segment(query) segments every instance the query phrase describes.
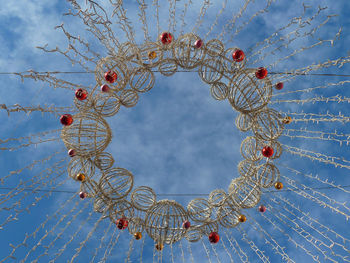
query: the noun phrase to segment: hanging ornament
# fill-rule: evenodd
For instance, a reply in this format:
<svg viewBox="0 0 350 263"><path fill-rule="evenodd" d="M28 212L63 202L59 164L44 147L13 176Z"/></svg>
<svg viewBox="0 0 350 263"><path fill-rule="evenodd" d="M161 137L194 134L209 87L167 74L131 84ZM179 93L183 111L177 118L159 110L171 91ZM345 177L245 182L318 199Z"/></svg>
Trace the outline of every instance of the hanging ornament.
<svg viewBox="0 0 350 263"><path fill-rule="evenodd" d="M239 214L238 221L242 223L246 221L246 216L242 214L240 216Z"/></svg>
<svg viewBox="0 0 350 263"><path fill-rule="evenodd" d="M87 193L85 192L81 192L80 191L79 196L81 199L85 199L87 197Z"/></svg>
<svg viewBox="0 0 350 263"><path fill-rule="evenodd" d="M101 92L109 92L110 91L110 87L107 85L105 84L101 86Z"/></svg>
<svg viewBox="0 0 350 263"><path fill-rule="evenodd" d="M268 72L266 68L261 67L255 72L255 76L259 79L263 79L267 76Z"/></svg>
<svg viewBox="0 0 350 263"><path fill-rule="evenodd" d="M264 205L260 205L258 209L260 211L258 212L264 213L266 211L266 207Z"/></svg>
<svg viewBox="0 0 350 263"><path fill-rule="evenodd" d="M64 114L60 117L60 121L62 125L67 126L71 125L73 122L73 120L72 115L68 114Z"/></svg>
<svg viewBox="0 0 350 263"><path fill-rule="evenodd" d="M116 223L118 229L122 230L128 227L128 221L124 218L119 218L121 219L117 219L115 223Z"/></svg>
<svg viewBox="0 0 350 263"><path fill-rule="evenodd" d="M278 191L279 190L283 189L283 183L281 182L277 182L275 183L275 187Z"/></svg>
<svg viewBox="0 0 350 263"><path fill-rule="evenodd" d="M172 41L173 37L172 34L168 32L165 32L161 34L160 39L163 45L169 45Z"/></svg>
<svg viewBox="0 0 350 263"><path fill-rule="evenodd" d="M88 95L88 92L85 90L80 88L75 91L75 95L78 100L82 100L81 101L86 99Z"/></svg>
<svg viewBox="0 0 350 263"><path fill-rule="evenodd" d="M219 234L216 232L211 232L209 236L208 236L210 243L214 243L214 244L219 242L220 238Z"/></svg>
<svg viewBox="0 0 350 263"><path fill-rule="evenodd" d="M238 49L237 49L232 53L232 57L235 62L240 62L244 60L245 56L244 52L242 50Z"/></svg>
<svg viewBox="0 0 350 263"><path fill-rule="evenodd" d="M262 154L263 156L268 158L272 157L272 156L274 152L273 148L269 146L264 146L262 150Z"/></svg>
<svg viewBox="0 0 350 263"><path fill-rule="evenodd" d="M106 81L112 84L113 83L117 80L117 74L113 71L109 71L107 72L106 72L104 76Z"/></svg>
<svg viewBox="0 0 350 263"><path fill-rule="evenodd" d="M278 91L279 90L283 89L284 85L284 83L282 82L280 82L276 84L275 87Z"/></svg>

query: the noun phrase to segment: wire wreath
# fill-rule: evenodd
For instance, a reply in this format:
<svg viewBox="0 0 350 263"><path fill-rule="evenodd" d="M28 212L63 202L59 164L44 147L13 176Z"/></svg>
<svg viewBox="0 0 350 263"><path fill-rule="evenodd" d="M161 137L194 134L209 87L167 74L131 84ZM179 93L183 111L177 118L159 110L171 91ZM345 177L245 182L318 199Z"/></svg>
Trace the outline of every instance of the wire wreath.
<svg viewBox="0 0 350 263"><path fill-rule="evenodd" d="M272 161L282 155L282 147L277 140L283 131L284 125L291 122L290 117L283 117L276 111L268 107L272 94L272 85L265 68L245 68L245 53L237 48L225 48L221 41L213 39L205 43L194 33L182 35L175 41L171 33L163 32L157 42L147 42L140 46L128 42L123 44L115 55L101 59L96 67L95 76L97 84L90 94L84 89L76 90L74 102L79 111L77 115L63 114L60 120L63 125L61 137L72 159L68 165L68 173L71 178L81 182L80 198L94 197L94 211L115 222L119 229L127 229L137 240L141 238L144 231L155 241L157 250L161 250L165 244L172 244L184 238L191 242L195 242L207 235L211 243L219 242L219 227L232 228L247 220L241 210L256 206L260 200L263 188L268 188L273 186L277 189L283 189L283 184L279 182L280 174L278 169ZM238 164L239 177L233 180L226 191L217 188L211 192L208 198L196 198L189 202L187 208L172 200L158 200L155 192L149 186L140 186L133 190L134 176L130 171L119 167L113 167L114 159L110 153L104 152L111 141L112 132L104 118L113 116L118 112L121 106L132 107L136 105L140 94L151 90L155 84L154 70L166 76L174 75L179 67L187 70L198 69L198 73L203 82L209 84L212 97L217 100L227 99L231 105L239 114L235 122L238 129L243 132L252 131L253 136L249 136L241 143L241 153L244 160ZM258 210L265 211L264 207Z"/></svg>

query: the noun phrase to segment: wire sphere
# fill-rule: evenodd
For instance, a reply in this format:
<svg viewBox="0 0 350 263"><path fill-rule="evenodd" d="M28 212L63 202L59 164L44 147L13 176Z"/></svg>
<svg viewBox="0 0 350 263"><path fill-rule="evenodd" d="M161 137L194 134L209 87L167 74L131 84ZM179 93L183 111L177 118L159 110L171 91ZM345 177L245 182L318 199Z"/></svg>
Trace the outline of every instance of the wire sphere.
<svg viewBox="0 0 350 263"><path fill-rule="evenodd" d="M186 232L186 230L182 225L184 221L188 220L186 211L180 204L172 200L161 200L154 204L147 212L145 218L145 227L146 231L151 238L155 241L164 244L171 244L176 242L183 238Z"/></svg>
<svg viewBox="0 0 350 263"><path fill-rule="evenodd" d="M221 56L224 52L225 48L223 43L220 40L216 39L211 39L205 44L205 48L208 55L208 56L213 57Z"/></svg>
<svg viewBox="0 0 350 263"><path fill-rule="evenodd" d="M185 235L185 238L190 242L196 242L200 240L201 240L202 236L203 236L202 231L200 227L201 226L195 225L191 225L191 226L188 230Z"/></svg>
<svg viewBox="0 0 350 263"><path fill-rule="evenodd" d="M128 108L133 107L137 104L139 97L137 92L131 89L126 89L128 90L123 90L118 97L119 97L120 102L123 106Z"/></svg>
<svg viewBox="0 0 350 263"><path fill-rule="evenodd" d="M261 196L261 192L259 184L255 181L249 178L245 177L238 177L236 182L236 186L235 188L229 195L232 199L233 203L237 204L238 207L243 208L251 208L255 206L259 203Z"/></svg>
<svg viewBox="0 0 350 263"><path fill-rule="evenodd" d="M256 136L261 139L267 141L275 140L282 134L284 127L284 125L281 120L282 120L282 116L276 111L272 109L265 109L263 110L258 112L254 114L253 119L253 130Z"/></svg>
<svg viewBox="0 0 350 263"><path fill-rule="evenodd" d="M125 57L105 57L107 58L102 58L98 63L95 70L95 76L97 84L100 86L105 83L109 85L111 89L115 91L119 91L124 89L128 83L128 78L129 74L128 69L124 62L125 61ZM105 76L105 73L109 71L116 72L117 76L117 80L114 83L106 82Z"/></svg>
<svg viewBox="0 0 350 263"><path fill-rule="evenodd" d="M99 187L101 194L105 197L110 199L114 201L119 200L123 198L128 195L131 190L133 186L133 175L127 170L123 168L113 168L103 171L103 172L99 182Z"/></svg>
<svg viewBox="0 0 350 263"><path fill-rule="evenodd" d="M110 117L115 115L119 111L120 107L120 100L116 95L114 92L102 92L94 96L93 101L93 107L96 113L102 116L106 117Z"/></svg>
<svg viewBox="0 0 350 263"><path fill-rule="evenodd" d="M77 181L77 175L80 173L85 175L86 179L87 180L92 179L95 174L95 166L93 162L88 158L86 158L78 156L73 156L75 157L72 157L68 165L67 169L69 177L70 177L76 181Z"/></svg>
<svg viewBox="0 0 350 263"><path fill-rule="evenodd" d="M112 203L109 207L109 217L112 222L115 223L116 220L122 218L126 219L127 221L131 221L134 216L134 209L130 202L124 199L122 199L120 200Z"/></svg>
<svg viewBox="0 0 350 263"><path fill-rule="evenodd" d="M252 127L253 123L252 122L252 117L248 114L239 113L235 120L235 124L237 128L241 131L245 132L249 131Z"/></svg>
<svg viewBox="0 0 350 263"><path fill-rule="evenodd" d="M137 209L141 210L142 211L146 211L152 206L156 203L156 195L152 188L145 186L141 186L137 188L131 193L131 197L130 197L132 205Z"/></svg>
<svg viewBox="0 0 350 263"><path fill-rule="evenodd" d="M114 163L114 161L113 157L110 153L106 152L102 152L102 153L97 154L94 160L94 162L95 166L101 170L106 170L112 167Z"/></svg>
<svg viewBox="0 0 350 263"><path fill-rule="evenodd" d="M250 160L242 160L238 165L238 170L239 174L243 177L251 178L255 178L256 176L257 169L258 165L257 163L253 162Z"/></svg>
<svg viewBox="0 0 350 263"><path fill-rule="evenodd" d="M227 98L229 89L228 88L226 84L222 82L215 82L215 83L211 85L210 92L212 97L217 100L223 100Z"/></svg>
<svg viewBox="0 0 350 263"><path fill-rule="evenodd" d="M266 188L272 187L278 180L279 182L280 174L280 173L277 167L273 164L269 163L267 163L260 165L257 169L257 179L261 187Z"/></svg>
<svg viewBox="0 0 350 263"><path fill-rule="evenodd" d="M216 57L214 58L210 58L204 59L202 63L200 64L198 72L200 77L202 81L208 84L212 84L219 81L223 76L223 65L220 57Z"/></svg>
<svg viewBox="0 0 350 263"><path fill-rule="evenodd" d="M231 81L230 86L230 91L228 97L230 103L234 109L242 113L247 114L255 112L261 109L267 105L270 100L272 93L272 85L268 78L260 80L255 77L255 69L244 69L239 72Z"/></svg>
<svg viewBox="0 0 350 263"><path fill-rule="evenodd" d="M192 69L198 66L202 61L205 55L205 49L203 48L196 48L195 45L196 41L200 38L194 34L190 33L180 36L180 38L176 40L173 51L175 51L173 55L177 64L181 67L187 69Z"/></svg>
<svg viewBox="0 0 350 263"><path fill-rule="evenodd" d="M238 216L240 215L239 207L235 204L230 196L227 196L224 201L223 205L220 206L217 212L217 213L216 217L219 224L224 227L228 228L232 228L236 226L239 222L238 220Z"/></svg>
<svg viewBox="0 0 350 263"><path fill-rule="evenodd" d="M93 156L103 151L107 147L111 140L111 131L109 126L105 120L99 116L90 112L81 112L73 116L74 122L69 126L64 126L61 133L61 137L67 149L75 149L77 154L81 156Z"/></svg>
<svg viewBox="0 0 350 263"><path fill-rule="evenodd" d="M219 207L223 205L227 197L227 196L226 192L222 189L215 189L209 194L209 198L208 200L211 207Z"/></svg>
<svg viewBox="0 0 350 263"><path fill-rule="evenodd" d="M264 146L262 142L254 137L250 136L248 136L242 141L240 151L242 155L244 158L253 162L255 162L260 161L263 157L261 151L261 150Z"/></svg>
<svg viewBox="0 0 350 263"><path fill-rule="evenodd" d="M155 82L155 78L153 72L147 68L145 67L138 67L133 70L131 74L129 82L130 86L133 90L137 92L141 92L141 93L150 91L153 87Z"/></svg>
<svg viewBox="0 0 350 263"><path fill-rule="evenodd" d="M210 218L212 214L212 209L207 199L201 198L198 198L191 200L187 207L187 211L190 218L195 221L198 222L204 222L210 219Z"/></svg>

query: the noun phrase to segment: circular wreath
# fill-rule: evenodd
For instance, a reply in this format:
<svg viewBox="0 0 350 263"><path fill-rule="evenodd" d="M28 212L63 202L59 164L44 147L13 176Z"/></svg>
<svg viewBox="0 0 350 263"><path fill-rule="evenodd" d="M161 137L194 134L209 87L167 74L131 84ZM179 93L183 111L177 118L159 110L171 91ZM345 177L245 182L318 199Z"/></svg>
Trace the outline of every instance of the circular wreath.
<svg viewBox="0 0 350 263"><path fill-rule="evenodd" d="M272 85L265 68L254 69L245 67L246 61L244 52L237 48L226 48L218 39L212 39L205 43L193 33L182 35L175 41L171 33L165 31L156 42L147 42L140 46L128 42L122 45L115 55L101 59L96 67L95 76L97 84L90 93L82 89L76 90L74 102L79 111L76 115L64 114L60 119L63 126L61 137L72 158L68 166L68 173L71 178L81 182L80 198L94 197L94 210L116 223L119 229L127 229L136 239L140 239L144 230L156 243L156 248L160 250L164 245L176 242L185 237L189 242L195 242L207 235L211 243L219 242L219 227L231 228L247 219L241 210L254 207L259 203L262 193L262 189L274 186L277 190L283 188L283 184L279 181L280 174L273 161L282 154L282 147L277 140L283 131L284 125L290 123L291 119L287 116L284 120L278 112L268 107L272 92ZM151 90L155 82L154 71L158 71L167 77L176 73L179 67L188 70L196 68L202 81L209 84L212 97L217 100L227 99L232 107L240 113L235 122L238 129L243 132L252 131L252 135L243 140L241 147L241 153L244 159L238 165L239 177L233 180L226 191L219 189L213 190L207 198L196 198L189 202L187 208L172 200L157 200L155 192L149 186L141 186L133 189L134 176L130 171L119 167L113 167L114 159L110 153L104 152L111 141L112 131L104 118L115 115L121 106L132 107L136 105L140 94ZM264 212L267 208L260 206L259 211ZM277 83L276 88L280 88L283 83Z"/></svg>

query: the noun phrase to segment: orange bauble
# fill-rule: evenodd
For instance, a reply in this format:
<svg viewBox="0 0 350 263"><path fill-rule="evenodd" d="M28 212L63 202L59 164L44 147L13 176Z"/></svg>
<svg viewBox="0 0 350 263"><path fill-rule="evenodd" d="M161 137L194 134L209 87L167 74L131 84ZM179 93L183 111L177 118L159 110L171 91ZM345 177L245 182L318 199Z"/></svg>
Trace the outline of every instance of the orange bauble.
<svg viewBox="0 0 350 263"><path fill-rule="evenodd" d="M155 244L157 245L155 246L157 250L161 251L164 247L164 245L160 243L157 243L159 244Z"/></svg>
<svg viewBox="0 0 350 263"><path fill-rule="evenodd" d="M136 240L140 240L142 237L142 236L141 232L136 232L134 235L134 236Z"/></svg>
<svg viewBox="0 0 350 263"><path fill-rule="evenodd" d="M277 182L275 183L275 187L277 190L281 190L283 187L283 183L281 182Z"/></svg>
<svg viewBox="0 0 350 263"><path fill-rule="evenodd" d="M80 174L77 174L76 178L77 180L82 182L85 181L86 176L82 173L78 173Z"/></svg>
<svg viewBox="0 0 350 263"><path fill-rule="evenodd" d="M155 59L157 57L157 53L154 51L150 51L148 54L149 59Z"/></svg>
<svg viewBox="0 0 350 263"><path fill-rule="evenodd" d="M281 121L285 124L290 124L292 122L292 118L290 116L288 116L286 117Z"/></svg>
<svg viewBox="0 0 350 263"><path fill-rule="evenodd" d="M238 219L240 223L241 222L242 223L246 221L246 216L242 214L243 215L239 215Z"/></svg>

